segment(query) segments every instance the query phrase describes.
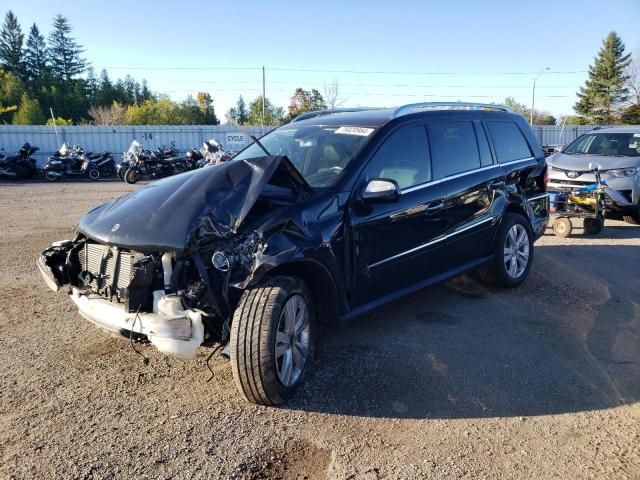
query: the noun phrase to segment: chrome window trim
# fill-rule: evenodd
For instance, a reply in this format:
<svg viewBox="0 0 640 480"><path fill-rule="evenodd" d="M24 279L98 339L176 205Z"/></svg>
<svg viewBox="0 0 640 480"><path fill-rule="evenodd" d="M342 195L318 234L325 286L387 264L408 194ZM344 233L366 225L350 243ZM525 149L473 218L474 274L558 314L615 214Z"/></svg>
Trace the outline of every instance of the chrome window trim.
<svg viewBox="0 0 640 480"><path fill-rule="evenodd" d="M504 163L490 165L471 170L439 179L427 182L414 186L400 190L400 194L410 193L411 192L447 181L484 171L500 167L528 161L535 160L535 157L529 157L524 159L516 160Z"/></svg>
<svg viewBox="0 0 640 480"><path fill-rule="evenodd" d="M369 265L368 266L369 269L374 268L388 262L423 249L452 237L480 225L494 220L496 217L492 216L478 221L474 221L458 229L451 233L442 236L436 239L423 244L403 252L397 254Z"/></svg>

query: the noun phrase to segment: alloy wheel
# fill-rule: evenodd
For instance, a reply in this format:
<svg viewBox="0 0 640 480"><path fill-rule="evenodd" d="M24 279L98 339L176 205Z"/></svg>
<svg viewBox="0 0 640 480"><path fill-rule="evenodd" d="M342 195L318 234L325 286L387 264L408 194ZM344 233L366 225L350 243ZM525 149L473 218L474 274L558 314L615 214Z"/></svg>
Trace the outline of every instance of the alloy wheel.
<svg viewBox="0 0 640 480"><path fill-rule="evenodd" d="M275 360L278 379L284 386L288 387L294 385L302 375L309 355L310 333L311 326L308 307L304 298L300 295L295 294L288 298L283 307L276 331L275 348Z"/></svg>
<svg viewBox="0 0 640 480"><path fill-rule="evenodd" d="M515 224L509 230L506 236L504 248L504 262L507 274L512 278L516 279L523 275L528 265L530 254L530 249L528 233L524 226L520 224Z"/></svg>

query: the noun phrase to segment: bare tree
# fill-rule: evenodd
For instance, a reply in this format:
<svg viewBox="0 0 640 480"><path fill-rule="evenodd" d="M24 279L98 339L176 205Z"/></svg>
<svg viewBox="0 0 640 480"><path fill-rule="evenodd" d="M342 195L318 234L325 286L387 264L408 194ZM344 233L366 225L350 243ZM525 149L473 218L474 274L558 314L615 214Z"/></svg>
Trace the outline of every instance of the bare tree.
<svg viewBox="0 0 640 480"><path fill-rule="evenodd" d="M339 84L337 79L333 79L332 83L326 84L325 82L323 89L323 97L326 104L328 108L332 109L337 108L344 104L349 98L340 98L339 89Z"/></svg>
<svg viewBox="0 0 640 480"><path fill-rule="evenodd" d="M632 60L626 69L625 73L628 78L626 84L629 90L630 94L628 101L631 105L640 105L640 50L637 50L633 56Z"/></svg>
<svg viewBox="0 0 640 480"><path fill-rule="evenodd" d="M117 102L113 102L112 106L92 106L88 111L89 116L92 117L96 125L120 125L124 124L127 107Z"/></svg>

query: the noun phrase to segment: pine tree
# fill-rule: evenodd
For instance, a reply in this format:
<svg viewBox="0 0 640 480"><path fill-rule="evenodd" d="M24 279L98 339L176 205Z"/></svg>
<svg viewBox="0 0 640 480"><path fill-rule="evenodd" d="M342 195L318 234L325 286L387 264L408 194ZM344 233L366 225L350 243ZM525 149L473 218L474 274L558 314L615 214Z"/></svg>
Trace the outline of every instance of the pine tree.
<svg viewBox="0 0 640 480"><path fill-rule="evenodd" d="M17 18L12 11L8 11L5 17L5 21L0 32L0 60L6 70L14 73L22 78L23 74L23 47L24 35L18 22Z"/></svg>
<svg viewBox="0 0 640 480"><path fill-rule="evenodd" d="M48 65L48 51L44 37L40 32L35 22L31 28L28 37L24 54L24 62L25 80L32 88L37 89L37 87L43 85L47 80L49 70Z"/></svg>
<svg viewBox="0 0 640 480"><path fill-rule="evenodd" d="M50 62L52 71L55 77L60 84L69 86L71 80L86 70L87 66L86 60L82 58L83 48L70 35L72 29L67 18L61 15L57 15L54 20L53 26L53 30L49 36L49 42Z"/></svg>
<svg viewBox="0 0 640 480"><path fill-rule="evenodd" d="M614 32L610 32L604 41L603 46L589 69L588 79L577 95L579 99L573 108L578 114L588 119L590 123L604 124L613 123L616 108L628 98L629 91L626 85L628 78L625 71L630 62L630 54L624 55L625 46L620 37Z"/></svg>
<svg viewBox="0 0 640 480"><path fill-rule="evenodd" d="M144 78L141 86L140 97L138 100L138 104L148 100L152 100L154 98L152 93L149 88L147 82Z"/></svg>
<svg viewBox="0 0 640 480"><path fill-rule="evenodd" d="M95 100L95 104L98 105L108 106L112 105L115 100L115 94L113 85L108 75L108 73L104 68L101 72L100 76L98 92L97 92Z"/></svg>
<svg viewBox="0 0 640 480"><path fill-rule="evenodd" d="M228 112L227 115L233 119L239 124L243 125L249 122L249 113L245 102L241 94L234 108L233 106Z"/></svg>

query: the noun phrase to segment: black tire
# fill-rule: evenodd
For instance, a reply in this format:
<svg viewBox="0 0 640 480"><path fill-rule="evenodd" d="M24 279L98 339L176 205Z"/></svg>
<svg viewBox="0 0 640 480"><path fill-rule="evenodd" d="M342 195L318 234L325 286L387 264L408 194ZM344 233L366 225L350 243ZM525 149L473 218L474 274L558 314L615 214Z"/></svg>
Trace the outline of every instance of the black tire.
<svg viewBox="0 0 640 480"><path fill-rule="evenodd" d="M113 176L114 172L114 167L110 164L108 164L103 166L99 167L100 173L101 176L107 178Z"/></svg>
<svg viewBox="0 0 640 480"><path fill-rule="evenodd" d="M95 168L93 168L88 171L88 177L93 181L98 181L101 175L99 169Z"/></svg>
<svg viewBox="0 0 640 480"><path fill-rule="evenodd" d="M571 236L573 226L569 218L563 217L557 217L552 223L553 233L557 236L561 238L567 238Z"/></svg>
<svg viewBox="0 0 640 480"><path fill-rule="evenodd" d="M137 170L135 169L128 169L124 175L124 179L126 183L130 184L134 184L138 181L140 176Z"/></svg>
<svg viewBox="0 0 640 480"><path fill-rule="evenodd" d="M640 210L637 211L630 214L627 214L623 215L623 220L627 223L633 225L640 225Z"/></svg>
<svg viewBox="0 0 640 480"><path fill-rule="evenodd" d="M249 402L262 405L278 405L288 399L302 382L313 358L315 335L315 325L314 310L310 293L304 283L298 278L286 276L276 276L251 289L244 292L234 313L230 337L230 355L234 380L239 391ZM306 302L308 314L308 348L304 365L294 383L288 386L284 385L279 378L276 354L276 336L285 304L296 296L302 297Z"/></svg>
<svg viewBox="0 0 640 480"><path fill-rule="evenodd" d="M119 178L124 181L125 179L126 170L123 168L121 168L117 170L117 174L118 178Z"/></svg>
<svg viewBox="0 0 640 480"><path fill-rule="evenodd" d="M508 288L513 288L522 284L528 275L533 261L534 247L534 238L530 223L523 215L517 213L507 212L503 217L494 241L493 250L494 258L490 264L479 271L480 277L483 281L490 284ZM515 225L520 225L526 231L528 250L528 255L527 262L522 273L512 276L507 269L504 259L506 242L510 231Z"/></svg>
<svg viewBox="0 0 640 480"><path fill-rule="evenodd" d="M603 220L596 218L592 218L588 217L583 220L584 233L592 235L596 235L602 232L604 224Z"/></svg>
<svg viewBox="0 0 640 480"><path fill-rule="evenodd" d="M61 179L61 175L57 175L52 172L45 172L45 179L50 182L54 182L59 180Z"/></svg>

